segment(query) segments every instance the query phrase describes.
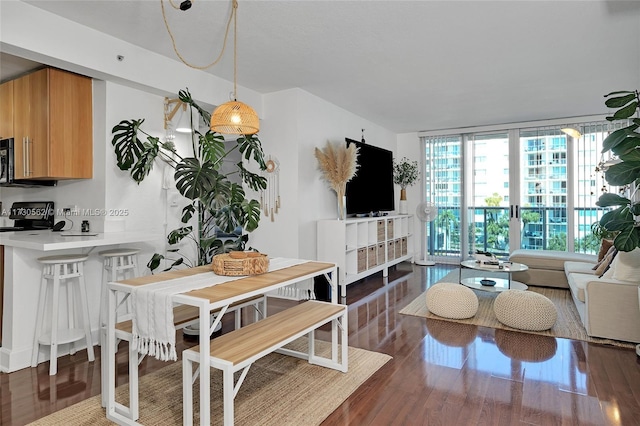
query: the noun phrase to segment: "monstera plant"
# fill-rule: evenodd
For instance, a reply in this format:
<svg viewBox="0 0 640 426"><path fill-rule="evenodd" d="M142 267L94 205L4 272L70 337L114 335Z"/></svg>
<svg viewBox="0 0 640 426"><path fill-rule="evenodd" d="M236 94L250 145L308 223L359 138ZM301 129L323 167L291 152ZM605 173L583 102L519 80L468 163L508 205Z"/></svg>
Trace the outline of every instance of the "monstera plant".
<svg viewBox="0 0 640 426"><path fill-rule="evenodd" d="M235 238L228 238L238 226L248 233L258 228L261 210L258 201L246 198L242 185L228 179L231 174L237 174L248 187L256 191L265 189L267 184L265 178L248 170L241 160L236 164L234 170L225 174L221 170L222 161L232 152L238 150L248 162L254 161L262 171L266 169L263 152L260 141L256 135L242 135L230 149L220 134L210 131L202 133L192 124L191 156L181 156L172 142L164 142L141 129L144 119L122 121L112 129L112 140L119 168L130 173L133 180L140 184L148 175L157 161L161 161L173 168L176 189L189 200L182 210L181 221L183 225L167 234L167 242L175 248L168 249L172 256L166 259L170 263L166 270L182 265L192 266L210 263L213 255L233 250L244 250L249 237L246 233ZM181 90L178 96L180 100L198 113L209 128L210 115L193 100L188 90ZM196 246L198 259L188 259L176 246L186 238L191 239ZM156 253L146 265L153 271L159 267L165 258L164 254ZM199 226L195 228L189 224L195 214ZM218 236L220 231L226 234L224 240Z"/></svg>
<svg viewBox="0 0 640 426"><path fill-rule="evenodd" d="M625 188L624 196L608 193L601 195L596 205L615 208L603 215L599 224L608 231L615 233L614 244L617 249L623 251L631 251L640 246L640 134L637 130L640 126L640 119L637 115L640 111L640 91L620 91L607 94L606 107L617 108L613 115L606 119L610 121L619 120L629 120L630 125L612 132L603 142L603 154L610 152L613 158L602 165L606 181L611 185Z"/></svg>

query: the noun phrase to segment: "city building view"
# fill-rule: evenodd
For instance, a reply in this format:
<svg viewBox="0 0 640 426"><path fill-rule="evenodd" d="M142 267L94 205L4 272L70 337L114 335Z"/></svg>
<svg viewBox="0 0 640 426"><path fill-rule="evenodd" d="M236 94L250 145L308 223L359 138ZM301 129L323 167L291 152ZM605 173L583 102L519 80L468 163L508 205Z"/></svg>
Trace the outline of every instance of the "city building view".
<svg viewBox="0 0 640 426"><path fill-rule="evenodd" d="M426 226L427 250L430 256L441 258L459 258L462 253L470 254L480 250L506 257L512 251L519 248L546 250L567 250L586 253L596 253L600 242L592 233L592 227L607 210L595 206L599 196L606 191L619 191L606 185L603 172L597 167L606 159L602 157L602 142L613 129L611 123L604 121L570 126L580 134L568 135L566 126L513 129L499 132L428 137L423 138L425 150L425 199L438 207L438 216Z"/></svg>

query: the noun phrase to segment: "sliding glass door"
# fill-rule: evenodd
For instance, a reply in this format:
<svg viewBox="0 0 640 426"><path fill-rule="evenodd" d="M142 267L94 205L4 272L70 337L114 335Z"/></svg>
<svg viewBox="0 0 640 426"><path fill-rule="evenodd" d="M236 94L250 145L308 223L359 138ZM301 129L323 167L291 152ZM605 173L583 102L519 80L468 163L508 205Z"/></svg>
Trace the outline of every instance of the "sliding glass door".
<svg viewBox="0 0 640 426"><path fill-rule="evenodd" d="M497 255L508 255L510 244L510 184L509 134L505 132L499 133L469 135L467 144L470 148L471 154L470 158L471 164L469 175L471 179L468 199L470 203L467 208L469 227L469 248L473 251L477 250L488 251Z"/></svg>
<svg viewBox="0 0 640 426"><path fill-rule="evenodd" d="M520 175L519 216L521 227L520 248L542 250L560 250L565 251L567 247L567 218L568 198L567 190L568 176L568 165L567 161L568 137L559 127L524 129L519 132L519 144L521 152Z"/></svg>
<svg viewBox="0 0 640 426"><path fill-rule="evenodd" d="M465 258L476 250L488 251L505 257L516 248L571 251L593 253L597 251L599 242L591 236L591 226L607 211L594 205L603 191L618 191L618 188L608 188L597 165L606 159L601 157L602 142L613 129L611 123L604 121L575 124L580 133L569 136L560 125L431 137L423 138L425 153L424 170L425 200L436 204L440 212L435 220L425 225L427 255L433 260L444 261Z"/></svg>

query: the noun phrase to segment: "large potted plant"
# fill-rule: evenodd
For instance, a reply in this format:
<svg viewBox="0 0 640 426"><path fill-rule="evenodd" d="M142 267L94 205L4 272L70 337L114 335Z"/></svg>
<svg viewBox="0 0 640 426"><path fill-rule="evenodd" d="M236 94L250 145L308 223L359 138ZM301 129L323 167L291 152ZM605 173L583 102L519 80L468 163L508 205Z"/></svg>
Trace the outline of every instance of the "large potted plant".
<svg viewBox="0 0 640 426"><path fill-rule="evenodd" d="M621 251L631 251L640 246L640 134L637 130L640 126L640 118L632 116L640 114L640 91L619 91L606 94L606 107L617 108L613 115L606 119L610 121L619 120L630 120L630 125L612 132L603 142L603 154L610 153L611 159L600 166L604 173L605 179L610 185L624 187L624 196L611 193L605 193L601 195L596 205L603 207L617 207L604 214L600 221L600 225L607 231L615 233L614 246Z"/></svg>
<svg viewBox="0 0 640 426"><path fill-rule="evenodd" d="M395 184L400 185L401 189L400 197L399 212L401 214L407 214L408 212L407 207L406 188L413 185L419 177L418 165L417 161L411 161L404 157L397 163L394 158L393 170L393 180Z"/></svg>
<svg viewBox="0 0 640 426"><path fill-rule="evenodd" d="M257 135L244 135L238 138L232 148L228 149L222 136L209 130L205 133L200 132L197 125L192 124L192 152L187 156L181 156L172 142L164 142L141 129L144 119L122 121L112 129L113 137L112 141L120 170L129 172L133 180L140 183L148 176L157 160L162 161L174 169L175 188L190 201L182 209L181 221L183 225L168 234L167 241L173 247L167 251L172 255L166 259L172 263L165 270L181 265L193 266L208 264L214 255L233 250L243 250L248 239L247 233L228 239L238 227L249 233L258 227L261 211L258 201L246 198L242 185L229 179L230 174L237 173L248 187L257 191L266 188L266 178L248 170L240 160L233 171L225 174L221 171L222 162L232 151L239 150L247 161L253 160L262 171L266 169L262 147ZM199 106L192 98L188 90L179 91L179 99L201 116L208 128L211 115ZM190 259L176 248L186 237L196 245L197 259ZM146 265L153 271L159 267L165 258L164 254L156 253ZM196 227L189 224L194 215L198 218ZM220 231L225 234L225 239L219 236Z"/></svg>

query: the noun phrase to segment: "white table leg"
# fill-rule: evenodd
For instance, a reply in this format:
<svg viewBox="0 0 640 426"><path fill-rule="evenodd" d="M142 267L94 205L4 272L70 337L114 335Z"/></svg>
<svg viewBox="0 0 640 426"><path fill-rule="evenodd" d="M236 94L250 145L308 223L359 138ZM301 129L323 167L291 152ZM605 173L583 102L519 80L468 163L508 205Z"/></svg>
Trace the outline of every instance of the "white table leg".
<svg viewBox="0 0 640 426"><path fill-rule="evenodd" d="M106 409L107 417L112 419L115 412L115 385L116 379L115 358L116 354L115 341L115 327L116 315L115 311L116 307L116 292L110 288L107 292L108 299L107 306L106 346L105 357L102 362L107 362L106 377L101 378L108 384L102 388L106 390Z"/></svg>
<svg viewBox="0 0 640 426"><path fill-rule="evenodd" d="M200 381L199 385L200 393L200 424L204 426L210 425L210 375L208 341L209 343L210 314L208 304L203 302L199 307L199 326L200 366L199 375Z"/></svg>

